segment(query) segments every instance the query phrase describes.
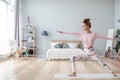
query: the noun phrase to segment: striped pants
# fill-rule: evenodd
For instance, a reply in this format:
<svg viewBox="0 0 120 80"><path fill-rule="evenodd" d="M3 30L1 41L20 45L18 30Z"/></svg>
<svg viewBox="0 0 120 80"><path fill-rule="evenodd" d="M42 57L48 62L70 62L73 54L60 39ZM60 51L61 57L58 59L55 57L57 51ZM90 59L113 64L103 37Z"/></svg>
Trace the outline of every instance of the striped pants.
<svg viewBox="0 0 120 80"><path fill-rule="evenodd" d="M104 61L99 58L96 54L96 50L95 52L94 48L90 48L92 49L84 49L84 51L80 54L75 55L71 57L70 62L71 60L72 72L76 72L75 69L75 60L83 59L92 58L94 60L95 60L106 69L110 72L112 72L112 71L109 66L105 63L104 62Z"/></svg>

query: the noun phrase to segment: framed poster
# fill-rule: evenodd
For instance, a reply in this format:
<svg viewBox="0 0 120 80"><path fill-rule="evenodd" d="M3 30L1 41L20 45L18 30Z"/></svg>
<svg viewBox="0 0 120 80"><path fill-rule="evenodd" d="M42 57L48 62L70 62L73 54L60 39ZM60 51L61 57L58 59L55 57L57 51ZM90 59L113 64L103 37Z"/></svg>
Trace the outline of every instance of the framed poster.
<svg viewBox="0 0 120 80"><path fill-rule="evenodd" d="M110 49L114 48L113 47L113 41L111 40L107 40L106 45L106 52L110 46ZM109 28L107 37L113 38L114 36L114 29L110 29Z"/></svg>

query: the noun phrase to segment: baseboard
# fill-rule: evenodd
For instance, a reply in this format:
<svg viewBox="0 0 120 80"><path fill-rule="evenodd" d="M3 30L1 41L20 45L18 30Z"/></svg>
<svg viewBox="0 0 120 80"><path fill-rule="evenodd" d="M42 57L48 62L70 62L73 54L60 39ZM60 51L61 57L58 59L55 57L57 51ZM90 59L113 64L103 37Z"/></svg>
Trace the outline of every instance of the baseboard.
<svg viewBox="0 0 120 80"><path fill-rule="evenodd" d="M46 58L46 55L36 55L37 58Z"/></svg>
<svg viewBox="0 0 120 80"><path fill-rule="evenodd" d="M0 54L0 60L6 60L7 58L7 54Z"/></svg>

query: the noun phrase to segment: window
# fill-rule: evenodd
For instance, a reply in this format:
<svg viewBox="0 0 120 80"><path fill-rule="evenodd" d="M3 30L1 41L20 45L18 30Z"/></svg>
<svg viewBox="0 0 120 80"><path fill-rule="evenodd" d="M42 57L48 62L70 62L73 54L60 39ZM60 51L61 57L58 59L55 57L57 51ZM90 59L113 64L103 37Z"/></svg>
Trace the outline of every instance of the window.
<svg viewBox="0 0 120 80"><path fill-rule="evenodd" d="M0 55L1 54L8 52L9 48L9 42L7 41L12 40L14 39L15 27L15 0L1 0L0 3L0 53L1 51Z"/></svg>
<svg viewBox="0 0 120 80"><path fill-rule="evenodd" d="M7 31L6 27L7 29L7 8L5 7L7 7L5 3L2 1L0 1L0 42L4 42L2 41L6 40L7 37L6 33ZM4 35L3 36L3 34L4 34Z"/></svg>

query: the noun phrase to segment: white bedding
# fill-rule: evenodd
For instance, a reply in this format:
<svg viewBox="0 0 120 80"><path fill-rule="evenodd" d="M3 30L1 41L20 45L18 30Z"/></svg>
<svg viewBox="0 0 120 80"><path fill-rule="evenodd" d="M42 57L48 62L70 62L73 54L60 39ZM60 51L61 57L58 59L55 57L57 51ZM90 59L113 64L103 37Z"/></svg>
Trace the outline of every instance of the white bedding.
<svg viewBox="0 0 120 80"><path fill-rule="evenodd" d="M82 49L77 48L75 49L58 49L54 48L56 49L48 49L47 54L47 58L48 60L53 59L68 59L74 55L82 53Z"/></svg>

